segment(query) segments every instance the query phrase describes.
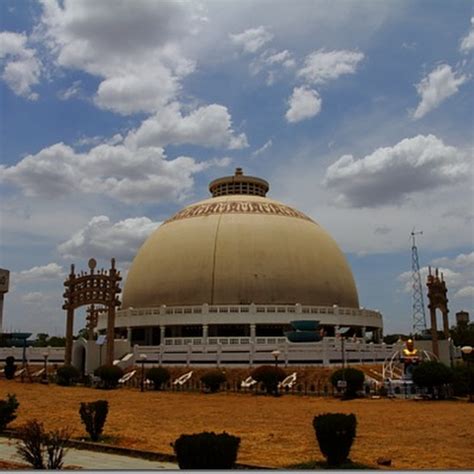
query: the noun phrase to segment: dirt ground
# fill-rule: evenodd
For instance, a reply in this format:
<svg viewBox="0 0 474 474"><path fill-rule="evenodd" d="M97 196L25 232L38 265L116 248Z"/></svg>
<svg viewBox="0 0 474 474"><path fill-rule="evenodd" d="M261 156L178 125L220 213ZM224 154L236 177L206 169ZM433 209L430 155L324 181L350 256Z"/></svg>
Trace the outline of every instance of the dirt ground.
<svg viewBox="0 0 474 474"><path fill-rule="evenodd" d="M142 394L138 389L125 388L109 391L80 387L64 387L0 380L0 398L5 398L7 393L15 393L20 403L17 420L10 426L18 426L27 420L35 418L43 422L48 429L70 426L76 438L85 435L78 413L80 401L109 400L109 413L104 434L111 437L117 445L172 454L171 444L180 434L206 431L227 432L241 437L238 462L261 466L282 467L315 459L322 459L312 425L313 416L327 412L355 413L358 419L357 434L350 456L353 461L375 466L376 460L380 456L392 458L392 469L474 469L474 405L463 401L424 401L375 399L364 399L349 401L309 396L287 395L277 398L251 394L218 393L210 394L148 391Z"/></svg>

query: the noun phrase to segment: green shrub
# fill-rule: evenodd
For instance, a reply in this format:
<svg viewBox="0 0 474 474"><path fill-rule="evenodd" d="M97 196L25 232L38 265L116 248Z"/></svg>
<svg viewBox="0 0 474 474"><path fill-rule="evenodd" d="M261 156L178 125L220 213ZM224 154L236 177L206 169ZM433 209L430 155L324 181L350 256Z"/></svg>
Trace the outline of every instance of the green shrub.
<svg viewBox="0 0 474 474"><path fill-rule="evenodd" d="M9 356L5 359L5 363L4 370L5 378L10 380L14 378L17 366L14 363L15 359L13 356Z"/></svg>
<svg viewBox="0 0 474 474"><path fill-rule="evenodd" d="M78 380L80 376L79 370L75 367L71 365L65 365L58 368L56 374L56 380L58 385L65 386L69 386L74 385Z"/></svg>
<svg viewBox="0 0 474 474"><path fill-rule="evenodd" d="M108 401L104 400L99 400L94 402L81 402L79 413L82 421L92 441L98 441L103 431L103 429L108 413Z"/></svg>
<svg viewBox="0 0 474 474"><path fill-rule="evenodd" d="M415 385L428 389L430 393L434 394L434 387L440 387L451 382L453 378L453 371L448 367L442 363L437 361L426 361L414 368L412 377Z"/></svg>
<svg viewBox="0 0 474 474"><path fill-rule="evenodd" d="M356 426L357 422L354 414L329 413L316 416L313 420L313 426L315 430L317 440L321 451L327 460L329 466L339 466L347 460L356 432Z"/></svg>
<svg viewBox="0 0 474 474"><path fill-rule="evenodd" d="M0 432L3 432L9 423L16 419L17 415L15 413L19 405L19 403L16 398L15 394L7 394L7 400L0 400Z"/></svg>
<svg viewBox="0 0 474 474"><path fill-rule="evenodd" d="M119 379L123 376L123 371L120 367L113 365L104 365L94 370L94 375L99 377L101 379L103 388L110 389L116 388L118 384Z"/></svg>
<svg viewBox="0 0 474 474"><path fill-rule="evenodd" d="M212 370L202 375L201 382L208 388L211 393L216 393L219 389L221 384L226 382L227 379L225 374L219 370Z"/></svg>
<svg viewBox="0 0 474 474"><path fill-rule="evenodd" d="M213 432L203 432L201 433L188 435L184 434L179 437L172 446L177 457L180 469L231 469L234 465L236 460L240 442L240 438L226 433L217 434Z"/></svg>
<svg viewBox="0 0 474 474"><path fill-rule="evenodd" d="M345 391L345 398L353 398L357 397L357 392L362 391L365 377L363 372L357 369L351 368L345 368L337 370L331 374L330 380L333 386L337 388L337 383L341 380L345 380L347 384Z"/></svg>
<svg viewBox="0 0 474 474"><path fill-rule="evenodd" d="M160 390L162 386L170 379L170 375L169 371L165 368L161 367L153 367L148 369L145 373L146 379L150 380L153 384L154 390Z"/></svg>
<svg viewBox="0 0 474 474"><path fill-rule="evenodd" d="M253 370L251 374L251 377L258 382L262 383L268 394L278 395L278 383L282 381L286 376L284 370L278 367L265 365L266 366L261 366Z"/></svg>
<svg viewBox="0 0 474 474"><path fill-rule="evenodd" d="M57 430L49 432L45 432L43 424L35 420L27 422L24 426L20 427L17 432L20 441L17 447L17 452L23 460L27 462L35 469L43 469L54 470L62 468L67 444L70 438L70 433L68 429Z"/></svg>
<svg viewBox="0 0 474 474"><path fill-rule="evenodd" d="M454 395L459 396L464 396L470 393L474 393L474 366L470 366L466 364L456 366L453 370L453 389ZM468 385L470 380L470 386Z"/></svg>

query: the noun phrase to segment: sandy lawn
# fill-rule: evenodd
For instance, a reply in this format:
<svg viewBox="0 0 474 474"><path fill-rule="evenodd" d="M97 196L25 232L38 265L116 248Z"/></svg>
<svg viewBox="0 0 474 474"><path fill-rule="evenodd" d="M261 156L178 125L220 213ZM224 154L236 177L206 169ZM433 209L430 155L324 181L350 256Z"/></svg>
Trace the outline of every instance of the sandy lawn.
<svg viewBox="0 0 474 474"><path fill-rule="evenodd" d="M78 414L79 402L108 399L110 407L105 434L115 438L118 445L172 454L171 444L180 434L204 431L225 431L242 437L238 462L273 467L281 467L314 459L321 459L311 421L315 415L326 412L355 413L358 421L357 436L351 452L351 460L371 465L381 456L391 458L393 469L474 469L474 438L473 433L474 405L463 401L442 401L378 400L364 399L344 402L330 398L290 395L278 398L245 394L209 394L148 391L142 394L136 389L125 388L109 391L80 387L64 387L0 380L0 399L8 393L15 393L20 403L18 418L11 426L15 427L33 418L43 421L47 428L71 427L76 438L85 434Z"/></svg>

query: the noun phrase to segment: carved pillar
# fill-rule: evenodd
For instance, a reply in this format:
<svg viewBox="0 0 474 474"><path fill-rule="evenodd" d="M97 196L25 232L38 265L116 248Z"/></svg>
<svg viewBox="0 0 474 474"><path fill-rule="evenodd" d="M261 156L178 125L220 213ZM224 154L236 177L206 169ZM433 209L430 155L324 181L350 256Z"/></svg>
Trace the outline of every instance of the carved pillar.
<svg viewBox="0 0 474 474"><path fill-rule="evenodd" d="M161 327L160 325L160 344L164 345L165 335L166 328L163 324Z"/></svg>
<svg viewBox="0 0 474 474"><path fill-rule="evenodd" d="M449 330L449 325L448 312L447 308L443 308L442 315L443 313L443 331L446 338L449 338L450 335Z"/></svg>
<svg viewBox="0 0 474 474"><path fill-rule="evenodd" d="M202 332L203 344L206 345L207 345L208 335L208 326L207 324L203 324L202 327Z"/></svg>
<svg viewBox="0 0 474 474"><path fill-rule="evenodd" d="M73 334L74 308L68 308L67 311L66 332L65 353L65 365L70 365L72 360L72 354Z"/></svg>
<svg viewBox="0 0 474 474"><path fill-rule="evenodd" d="M433 353L438 357L439 357L439 349L438 338L437 329L436 312L436 308L431 306L429 306L430 312L431 328L432 346Z"/></svg>

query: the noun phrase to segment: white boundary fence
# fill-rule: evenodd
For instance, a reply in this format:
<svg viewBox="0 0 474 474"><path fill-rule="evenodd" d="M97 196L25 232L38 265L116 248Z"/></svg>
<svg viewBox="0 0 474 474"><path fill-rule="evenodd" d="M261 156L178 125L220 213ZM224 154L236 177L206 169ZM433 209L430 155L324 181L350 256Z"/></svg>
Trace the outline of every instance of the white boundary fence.
<svg viewBox="0 0 474 474"><path fill-rule="evenodd" d="M296 365L300 366L309 365L327 366L341 363L343 358L341 341L333 338L327 338L317 343L290 343L284 338L266 338L265 343L249 343L247 338L218 338L215 344L202 345L199 338L182 338L178 339L165 339L165 344L158 346L134 346L133 350L135 362L140 361L140 354L146 354L146 364L214 366L218 365L247 366L276 363L272 351L279 350L278 363L284 366ZM347 363L365 364L382 363L398 346L392 345L345 341L344 348L344 358Z"/></svg>

